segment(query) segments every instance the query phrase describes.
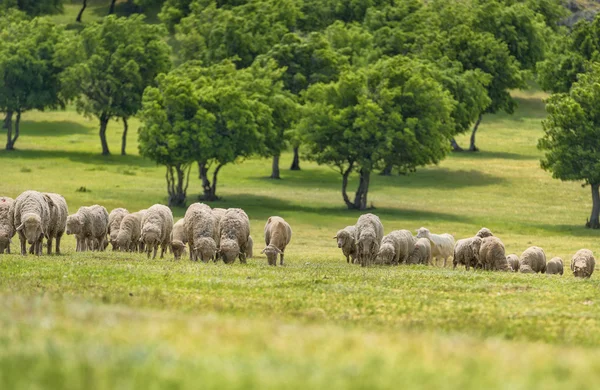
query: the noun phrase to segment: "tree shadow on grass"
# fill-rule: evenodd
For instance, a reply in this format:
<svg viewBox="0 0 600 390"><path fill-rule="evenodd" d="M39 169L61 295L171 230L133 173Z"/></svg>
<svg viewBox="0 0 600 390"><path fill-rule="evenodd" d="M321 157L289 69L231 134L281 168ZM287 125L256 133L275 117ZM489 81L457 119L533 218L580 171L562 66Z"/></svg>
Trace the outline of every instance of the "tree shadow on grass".
<svg viewBox="0 0 600 390"><path fill-rule="evenodd" d="M495 151L487 151L484 150L476 152L455 152L451 154L452 158L471 160L495 159L518 160L535 160L539 159L539 156L519 154L515 153Z"/></svg>
<svg viewBox="0 0 600 390"><path fill-rule="evenodd" d="M131 155L124 156L116 155L103 156L98 153L93 153L76 151L54 150L21 150L17 149L12 151L0 150L0 160L10 160L12 161L22 159L31 162L36 160L67 159L74 162L88 164L117 166L121 165L126 166L149 167L155 167L156 164L139 156Z"/></svg>
<svg viewBox="0 0 600 390"><path fill-rule="evenodd" d="M67 136L75 134L87 134L96 131L91 129L76 122L66 121L23 121L21 124L21 135L26 137L30 136L35 137L46 137ZM18 141L16 145L18 148Z"/></svg>

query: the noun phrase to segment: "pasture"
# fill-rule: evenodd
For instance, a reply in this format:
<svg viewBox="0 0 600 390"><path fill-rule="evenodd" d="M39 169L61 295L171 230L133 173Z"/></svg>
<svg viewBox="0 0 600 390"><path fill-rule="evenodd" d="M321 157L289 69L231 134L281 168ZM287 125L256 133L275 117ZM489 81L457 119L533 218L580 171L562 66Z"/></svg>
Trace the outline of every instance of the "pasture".
<svg viewBox="0 0 600 390"><path fill-rule="evenodd" d="M588 248L600 255L598 232L583 228L591 207L590 189L556 180L539 168L540 152L536 149L544 111L540 92L517 92L520 107L514 115L485 116L477 136L481 153L454 153L438 166L419 169L416 175L373 177L369 197L386 230L428 228L434 233L451 232L457 239L471 236L485 225L504 241L507 253L519 254L530 245L543 247L548 258L559 255L567 263L564 277L467 271L418 266L360 268L347 264L332 238L338 229L354 223L360 214L345 210L340 194L341 176L333 170L302 160L302 171L288 171L291 154L282 155L282 181L270 181L270 160L254 158L222 169L217 192L223 199L210 206L243 208L250 216L255 257L246 265L207 264L173 260L171 254L163 260L147 260L144 255L117 253L75 253L74 237L63 238L63 255L48 257L0 255L0 387L8 389L55 388L71 389L156 388L386 388L402 386L454 389L595 388L600 380L600 324L598 272L589 280L576 280L568 269L570 258L579 248ZM98 204L135 211L166 200L165 169L139 157L135 140L138 121L130 120L129 156L100 156L97 120L87 120L71 110L56 112L28 112L23 116L22 133L14 152L0 151L1 195L15 197L26 189L61 193L66 199L72 214L82 205ZM269 215L282 215L294 231L284 267L269 267L263 254L262 228ZM111 122L108 132L110 151L119 153L121 123ZM202 190L194 166L188 192L188 205ZM177 220L186 210L173 209ZM464 146L469 138L465 135L457 140Z"/></svg>

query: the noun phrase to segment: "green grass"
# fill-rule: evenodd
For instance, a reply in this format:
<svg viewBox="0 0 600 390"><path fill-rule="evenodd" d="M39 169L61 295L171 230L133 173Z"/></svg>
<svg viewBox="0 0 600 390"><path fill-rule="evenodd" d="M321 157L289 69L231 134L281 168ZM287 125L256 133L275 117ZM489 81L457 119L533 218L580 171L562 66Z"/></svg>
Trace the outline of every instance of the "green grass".
<svg viewBox="0 0 600 390"><path fill-rule="evenodd" d="M300 173L286 170L291 154L282 156L282 181L268 180L270 161L255 158L223 168L217 192L224 198L215 207L242 207L250 215L256 255L246 266L150 260L141 255L114 253L74 253L74 238L66 237L62 257L0 256L0 388L282 388L382 388L403 387L463 389L499 388L528 389L596 388L600 380L600 324L598 276L578 281L567 271L563 277L476 272L428 267L361 268L347 265L332 238L338 228L354 223L360 213L345 211L340 194L341 176L333 170L303 161ZM485 116L478 138L479 154L453 154L438 166L422 169L410 176L374 177L369 196L387 231L427 226L435 232L449 232L460 238L471 236L483 225L489 228L506 243L507 253L520 253L530 245L543 246L548 257L561 256L568 263L573 253L584 246L597 252L597 232L582 227L591 205L588 187L556 181L539 168L540 152L535 148L544 114L540 93L517 93L520 107L514 116ZM98 121L85 119L73 112L26 112L16 152L0 152L2 179L0 195L15 196L26 189L59 192L68 200L70 211L93 203L136 210L167 200L164 169L138 156L135 140L136 121L131 120L130 156L99 156ZM271 214L285 217L295 232L286 254L287 267L269 268L260 252L263 223ZM119 152L121 124L114 121L108 129L112 153ZM194 169L188 194L191 203L202 189ZM185 209L173 209L178 218Z"/></svg>

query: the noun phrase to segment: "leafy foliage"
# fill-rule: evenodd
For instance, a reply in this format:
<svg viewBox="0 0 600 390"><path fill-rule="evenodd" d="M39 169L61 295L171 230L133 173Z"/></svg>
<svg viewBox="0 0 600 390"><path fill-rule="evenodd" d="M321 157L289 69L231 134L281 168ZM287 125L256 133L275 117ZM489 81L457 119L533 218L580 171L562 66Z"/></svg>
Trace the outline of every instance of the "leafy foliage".
<svg viewBox="0 0 600 390"><path fill-rule="evenodd" d="M63 0L0 0L0 11L4 12L10 8L15 8L25 13L30 16L37 16L60 13L63 11Z"/></svg>

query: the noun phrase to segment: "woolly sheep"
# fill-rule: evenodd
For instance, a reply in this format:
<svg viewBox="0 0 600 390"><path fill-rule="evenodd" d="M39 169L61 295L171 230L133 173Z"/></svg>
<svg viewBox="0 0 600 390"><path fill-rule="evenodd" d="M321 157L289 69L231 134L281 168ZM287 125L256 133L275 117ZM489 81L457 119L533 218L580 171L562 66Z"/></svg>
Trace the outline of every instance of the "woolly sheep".
<svg viewBox="0 0 600 390"><path fill-rule="evenodd" d="M546 273L549 274L556 274L563 275L564 271L564 269L563 260L559 257L553 257L546 265Z"/></svg>
<svg viewBox="0 0 600 390"><path fill-rule="evenodd" d="M232 208L227 210L220 222L219 227L219 237L220 242L219 253L224 262L228 264L234 262L236 257L239 257L241 263L246 263L246 252L248 244L248 240L250 233L250 225L248 216L242 209L236 208Z"/></svg>
<svg viewBox="0 0 600 390"><path fill-rule="evenodd" d="M0 254L2 254L6 251L7 254L10 254L10 246L12 242L11 240L14 236L16 232L13 225L12 217L10 215L11 207L15 201L11 198L7 197L0 197Z"/></svg>
<svg viewBox="0 0 600 390"><path fill-rule="evenodd" d="M142 224L140 240L144 244L148 259L153 251L152 259L156 258L158 247L160 244L161 250L160 259L164 258L164 254L170 243L171 235L173 227L173 216L169 207L160 204L156 204L147 209L142 219Z"/></svg>
<svg viewBox="0 0 600 390"><path fill-rule="evenodd" d="M481 239L488 237L493 236L493 233L487 228L484 227L480 229L476 235L478 237L483 238Z"/></svg>
<svg viewBox="0 0 600 390"><path fill-rule="evenodd" d="M173 225L171 244L171 252L173 253L175 260L179 260L185 252L185 247L187 243L187 236L185 230L185 218L182 218Z"/></svg>
<svg viewBox="0 0 600 390"><path fill-rule="evenodd" d="M515 254L511 254L506 257L508 265L513 272L518 272L519 270L519 257Z"/></svg>
<svg viewBox="0 0 600 390"><path fill-rule="evenodd" d="M479 262L482 267L487 270L491 270L508 271L509 269L505 254L505 248L500 239L494 236L483 238L481 245L479 255Z"/></svg>
<svg viewBox="0 0 600 390"><path fill-rule="evenodd" d="M337 240L338 248L341 248L344 256L346 257L347 263L354 263L357 257L356 250L355 240L356 230L355 226L347 226L343 229L339 230L333 238Z"/></svg>
<svg viewBox="0 0 600 390"><path fill-rule="evenodd" d="M595 266L595 259L593 255L593 252L587 249L581 249L575 253L571 261L571 269L575 277L590 278L593 273Z"/></svg>
<svg viewBox="0 0 600 390"><path fill-rule="evenodd" d="M380 220L376 215L369 213L360 216L356 224L356 250L359 263L364 267L370 265L377 256L383 235L383 226Z"/></svg>
<svg viewBox="0 0 600 390"><path fill-rule="evenodd" d="M118 236L121 223L125 215L129 214L128 210L123 208L116 208L111 211L109 215L108 233L111 246L113 251L117 250L117 245L116 241Z"/></svg>
<svg viewBox="0 0 600 390"><path fill-rule="evenodd" d="M377 263L382 264L391 264L395 265L406 262L414 247L415 239L410 231L406 230L396 230L383 237L377 257Z"/></svg>
<svg viewBox="0 0 600 390"><path fill-rule="evenodd" d="M476 268L479 261L479 254L482 242L482 239L479 235L474 237L458 240L455 245L453 255L453 266L455 269L458 264L465 265L467 271L471 267Z"/></svg>
<svg viewBox="0 0 600 390"><path fill-rule="evenodd" d="M407 264L429 264L431 260L431 245L429 239L423 238L419 238L421 239L417 239L413 249L407 260Z"/></svg>
<svg viewBox="0 0 600 390"><path fill-rule="evenodd" d="M89 249L94 250L104 250L108 228L108 212L103 206L97 205L87 207L83 205L76 213L67 217L67 235L75 235L77 242L76 251L81 252Z"/></svg>
<svg viewBox="0 0 600 390"><path fill-rule="evenodd" d="M212 260L216 260L217 249L219 240L218 231L218 221L210 207L208 205L200 203L194 203L188 207L185 216L184 228L189 248L189 252L190 260L196 261L199 259L205 262Z"/></svg>
<svg viewBox="0 0 600 390"><path fill-rule="evenodd" d="M61 239L66 229L66 222L68 215L68 207L65 198L59 194L49 193L43 194L51 198L53 204L50 208L50 221L47 233L47 251L48 255L52 254L52 250L53 240L56 239L56 246L55 250L56 254L60 255L60 245Z"/></svg>
<svg viewBox="0 0 600 390"><path fill-rule="evenodd" d="M115 245L118 250L132 252L138 251L138 248L143 251L142 243L140 243L142 219L146 212L146 209L131 213L124 216L119 227L119 232L115 241Z"/></svg>
<svg viewBox="0 0 600 390"><path fill-rule="evenodd" d="M519 268L520 272L525 273L529 273L529 267L536 273L545 273L546 269L546 257L543 249L536 246L533 246L526 249L522 254L519 261ZM528 268L523 266L528 266ZM526 272L522 271L525 270Z"/></svg>
<svg viewBox="0 0 600 390"><path fill-rule="evenodd" d="M277 264L277 255L280 254L280 265L284 265L284 253L285 249L290 242L292 235L292 231L290 226L283 218L276 216L270 216L265 226L264 231L266 247L260 252L266 254L269 265L276 266Z"/></svg>
<svg viewBox="0 0 600 390"><path fill-rule="evenodd" d="M12 221L19 236L21 247L21 255L27 255L26 243L32 244L33 252L38 256L42 254L42 242L44 237L47 233L50 221L50 209L53 205L51 198L37 191L25 191L16 198L10 211Z"/></svg>
<svg viewBox="0 0 600 390"><path fill-rule="evenodd" d="M434 265L436 265L438 257L439 258L443 259L443 267L447 266L446 265L447 259L453 255L455 242L454 238L451 234L445 233L440 235L436 234L432 234L427 228L422 227L417 230L417 238L426 238L430 240L432 251L432 257Z"/></svg>

